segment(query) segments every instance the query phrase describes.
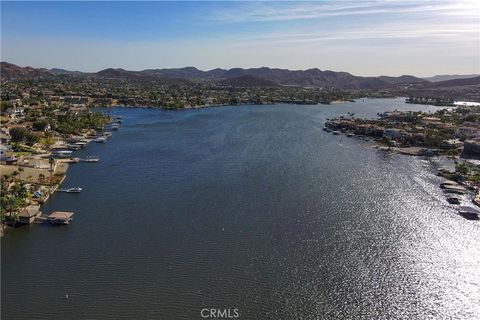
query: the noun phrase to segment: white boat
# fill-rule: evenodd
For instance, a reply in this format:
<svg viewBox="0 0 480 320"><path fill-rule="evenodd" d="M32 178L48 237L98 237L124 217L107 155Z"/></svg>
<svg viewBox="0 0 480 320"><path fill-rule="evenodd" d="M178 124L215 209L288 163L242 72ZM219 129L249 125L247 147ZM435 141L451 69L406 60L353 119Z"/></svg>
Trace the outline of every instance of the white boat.
<svg viewBox="0 0 480 320"><path fill-rule="evenodd" d="M464 187L455 185L445 185L443 188L445 192L451 193L462 194L466 194L467 192L467 191Z"/></svg>
<svg viewBox="0 0 480 320"><path fill-rule="evenodd" d="M100 159L96 156L87 156L87 158L83 159L81 159L81 161L86 162L98 162Z"/></svg>
<svg viewBox="0 0 480 320"><path fill-rule="evenodd" d="M94 140L96 143L104 143L108 140L107 139L106 137L99 137Z"/></svg>
<svg viewBox="0 0 480 320"><path fill-rule="evenodd" d="M65 160L64 161L64 162L69 163L78 163L80 160L80 158L70 158Z"/></svg>
<svg viewBox="0 0 480 320"><path fill-rule="evenodd" d="M79 150L83 147L77 144L69 144L67 147L71 150Z"/></svg>
<svg viewBox="0 0 480 320"><path fill-rule="evenodd" d="M73 188L63 189L59 189L57 190L61 192L74 193L80 193L82 190L82 188L78 187L71 187Z"/></svg>
<svg viewBox="0 0 480 320"><path fill-rule="evenodd" d="M52 153L53 156L64 157L69 157L72 153L74 151L68 150L53 150Z"/></svg>
<svg viewBox="0 0 480 320"><path fill-rule="evenodd" d="M449 187L452 186L459 186L459 184L457 182L449 180L446 181L440 184L440 187L443 188Z"/></svg>
<svg viewBox="0 0 480 320"><path fill-rule="evenodd" d="M73 144L80 146L82 148L83 148L89 143L86 141L80 141Z"/></svg>

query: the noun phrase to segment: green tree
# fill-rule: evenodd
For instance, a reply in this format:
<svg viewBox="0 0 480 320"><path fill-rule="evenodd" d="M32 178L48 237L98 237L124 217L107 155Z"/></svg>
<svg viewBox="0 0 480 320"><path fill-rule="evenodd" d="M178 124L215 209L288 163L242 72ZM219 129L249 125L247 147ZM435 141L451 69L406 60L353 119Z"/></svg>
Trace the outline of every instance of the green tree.
<svg viewBox="0 0 480 320"><path fill-rule="evenodd" d="M457 149L451 149L447 151L447 156L451 158L453 158L459 154L459 150Z"/></svg>
<svg viewBox="0 0 480 320"><path fill-rule="evenodd" d="M10 106L8 102L6 101L1 101L0 104L0 111L2 114L6 112L6 111Z"/></svg>
<svg viewBox="0 0 480 320"><path fill-rule="evenodd" d="M51 133L46 133L44 139L43 137L42 143L48 151L50 149L53 144L55 144L55 138L53 134Z"/></svg>
<svg viewBox="0 0 480 320"><path fill-rule="evenodd" d="M27 145L32 146L39 142L40 141L40 137L39 134L32 132L27 132L26 137L25 135L25 140L27 144Z"/></svg>
<svg viewBox="0 0 480 320"><path fill-rule="evenodd" d="M44 131L48 124L49 123L45 120L41 120L33 122L32 127L34 130L39 131Z"/></svg>
<svg viewBox="0 0 480 320"><path fill-rule="evenodd" d="M9 219L13 222L13 226L19 219L19 209L23 208L26 204L27 200L30 195L28 190L23 182L16 182L9 191L2 187L0 199L1 199L1 205L2 209L1 214L2 223L6 218L6 213L8 213Z"/></svg>
<svg viewBox="0 0 480 320"><path fill-rule="evenodd" d="M464 175L467 175L469 172L469 167L467 163L466 162L456 163L455 168L456 172L458 172Z"/></svg>
<svg viewBox="0 0 480 320"><path fill-rule="evenodd" d="M25 128L21 127L10 128L9 132L11 139L12 142L17 144L24 141L28 132L29 131Z"/></svg>
<svg viewBox="0 0 480 320"><path fill-rule="evenodd" d="M381 144L387 146L388 148L389 151L394 145L393 141L390 138L386 137L382 137L382 139L380 141Z"/></svg>

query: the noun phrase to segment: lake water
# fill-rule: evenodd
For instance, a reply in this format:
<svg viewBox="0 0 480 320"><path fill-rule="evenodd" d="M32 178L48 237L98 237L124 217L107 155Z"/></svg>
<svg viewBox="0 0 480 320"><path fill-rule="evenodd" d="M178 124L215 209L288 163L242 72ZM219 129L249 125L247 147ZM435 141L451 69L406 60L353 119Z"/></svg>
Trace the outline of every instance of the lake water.
<svg viewBox="0 0 480 320"><path fill-rule="evenodd" d="M117 109L113 112L124 117L123 125L106 144L91 144L76 156L97 155L102 159L98 164L79 163L71 166L64 187L79 186L85 190L80 194L56 193L42 210L46 213L56 210L75 211L74 222L68 226L30 225L9 232L2 240L2 319L201 319L201 308L237 309L242 319L475 319L480 313L480 223L463 219L446 201L438 185L442 180L434 174L439 165L435 160L387 154L373 149L365 141L332 135L321 130L326 119L351 112L358 116L373 116L388 109L435 110L433 106L405 105L402 100L365 99L352 103L311 106L279 105L224 107L176 112L147 109Z"/></svg>

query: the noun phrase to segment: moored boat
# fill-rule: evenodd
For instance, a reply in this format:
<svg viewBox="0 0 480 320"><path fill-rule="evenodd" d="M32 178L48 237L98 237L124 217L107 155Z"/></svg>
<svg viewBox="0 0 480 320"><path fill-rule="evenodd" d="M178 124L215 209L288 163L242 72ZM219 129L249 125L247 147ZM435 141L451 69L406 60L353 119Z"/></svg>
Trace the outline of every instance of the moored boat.
<svg viewBox="0 0 480 320"><path fill-rule="evenodd" d="M63 160L63 162L68 163L78 163L80 160L80 158L71 158Z"/></svg>
<svg viewBox="0 0 480 320"><path fill-rule="evenodd" d="M457 182L449 180L446 181L440 184L440 187L443 188L451 186L459 186L459 184Z"/></svg>
<svg viewBox="0 0 480 320"><path fill-rule="evenodd" d="M78 187L71 187L73 188L63 189L58 189L57 191L61 192L74 193L80 193L82 190L82 188Z"/></svg>
<svg viewBox="0 0 480 320"><path fill-rule="evenodd" d="M82 147L80 145L74 144L70 144L66 147L69 147L67 148L74 151L76 150L80 150Z"/></svg>
<svg viewBox="0 0 480 320"><path fill-rule="evenodd" d="M457 205L461 203L462 199L462 197L456 194L447 194L447 201L451 204L455 204Z"/></svg>
<svg viewBox="0 0 480 320"><path fill-rule="evenodd" d="M98 162L100 160L98 156L87 156L87 158L83 159L81 159L81 161L86 162Z"/></svg>
<svg viewBox="0 0 480 320"><path fill-rule="evenodd" d="M458 212L467 219L472 220L479 220L480 218L480 210L477 209L472 207L466 206L461 206Z"/></svg>
<svg viewBox="0 0 480 320"><path fill-rule="evenodd" d="M467 193L467 191L464 187L457 185L459 186L453 185L447 185L443 187L444 191L448 193L463 194Z"/></svg>
<svg viewBox="0 0 480 320"><path fill-rule="evenodd" d="M69 157L72 153L74 151L68 150L59 150L57 149L52 151L52 156L55 156L61 158Z"/></svg>
<svg viewBox="0 0 480 320"><path fill-rule="evenodd" d="M104 143L108 140L107 139L106 137L99 137L94 140L96 143Z"/></svg>

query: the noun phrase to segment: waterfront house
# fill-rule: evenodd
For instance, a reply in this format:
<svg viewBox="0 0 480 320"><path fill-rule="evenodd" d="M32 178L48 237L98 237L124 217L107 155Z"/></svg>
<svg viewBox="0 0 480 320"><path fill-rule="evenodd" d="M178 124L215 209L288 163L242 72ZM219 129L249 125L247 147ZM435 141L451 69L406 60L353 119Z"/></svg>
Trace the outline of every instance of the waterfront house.
<svg viewBox="0 0 480 320"><path fill-rule="evenodd" d="M35 218L41 215L41 211L39 210L40 206L38 205L30 205L26 207L19 213L19 220L18 222L22 224L30 224L34 222Z"/></svg>

